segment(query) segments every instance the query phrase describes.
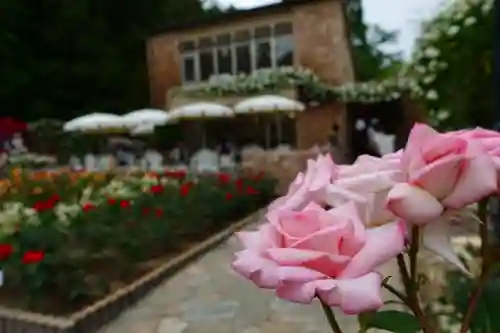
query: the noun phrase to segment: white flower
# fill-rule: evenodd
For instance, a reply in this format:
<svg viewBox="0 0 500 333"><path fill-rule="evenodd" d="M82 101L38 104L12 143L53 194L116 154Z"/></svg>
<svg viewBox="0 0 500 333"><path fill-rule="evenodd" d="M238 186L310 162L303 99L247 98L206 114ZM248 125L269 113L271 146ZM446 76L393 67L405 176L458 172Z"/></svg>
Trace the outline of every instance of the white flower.
<svg viewBox="0 0 500 333"><path fill-rule="evenodd" d="M434 90L429 90L426 95L426 98L429 100L436 100L438 99L438 95L436 91Z"/></svg>
<svg viewBox="0 0 500 333"><path fill-rule="evenodd" d="M429 84L433 82L435 80L436 76L434 75L430 75L425 77L424 77L422 81L425 84Z"/></svg>
<svg viewBox="0 0 500 333"><path fill-rule="evenodd" d="M441 110L437 112L436 117L438 120L443 121L449 118L450 114L448 110Z"/></svg>
<svg viewBox="0 0 500 333"><path fill-rule="evenodd" d="M455 36L460 30L460 27L455 25L454 25L450 27L447 32L447 35L451 37Z"/></svg>
<svg viewBox="0 0 500 333"><path fill-rule="evenodd" d="M465 19L464 24L466 26L470 26L476 23L477 21L478 20L474 17L472 16Z"/></svg>
<svg viewBox="0 0 500 333"><path fill-rule="evenodd" d="M421 73L419 74L424 74L426 71L426 67L422 66L416 66L415 68L416 72Z"/></svg>
<svg viewBox="0 0 500 333"><path fill-rule="evenodd" d="M429 58L435 58L439 56L440 55L440 51L437 49L433 47L430 47L424 50L424 55Z"/></svg>

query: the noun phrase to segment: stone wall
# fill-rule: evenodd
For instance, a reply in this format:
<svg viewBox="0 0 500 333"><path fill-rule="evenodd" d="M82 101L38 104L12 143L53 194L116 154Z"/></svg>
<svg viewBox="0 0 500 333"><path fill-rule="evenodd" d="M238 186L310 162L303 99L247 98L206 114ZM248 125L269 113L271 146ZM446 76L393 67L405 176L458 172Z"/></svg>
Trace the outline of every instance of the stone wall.
<svg viewBox="0 0 500 333"><path fill-rule="evenodd" d="M309 68L325 82L334 85L340 85L345 83L354 81L353 65L350 53L350 48L347 39L346 23L343 14L342 1L315 1L308 4L295 7L293 14L293 22L295 45L295 65Z"/></svg>
<svg viewBox="0 0 500 333"><path fill-rule="evenodd" d="M253 174L262 171L274 178L278 180L277 189L277 193L281 194L285 194L290 183L294 180L298 173L306 169L308 159L314 159L320 154L330 153L336 162L340 163L337 151L328 146L324 146L305 150L278 150L266 151L257 149L253 150L244 150L242 154L242 169L243 173L249 173Z"/></svg>
<svg viewBox="0 0 500 333"><path fill-rule="evenodd" d="M345 110L343 104L335 103L327 103L312 107L309 108L303 112L297 115L296 123L297 149L308 149L316 145L322 146L328 144L329 135L334 124L337 124L340 128L345 126L343 114Z"/></svg>
<svg viewBox="0 0 500 333"><path fill-rule="evenodd" d="M165 109L168 91L172 88L181 85L181 71L180 73L181 61L178 46L177 35L164 34L151 38L147 41L146 52L148 67L150 98L151 105L156 108Z"/></svg>

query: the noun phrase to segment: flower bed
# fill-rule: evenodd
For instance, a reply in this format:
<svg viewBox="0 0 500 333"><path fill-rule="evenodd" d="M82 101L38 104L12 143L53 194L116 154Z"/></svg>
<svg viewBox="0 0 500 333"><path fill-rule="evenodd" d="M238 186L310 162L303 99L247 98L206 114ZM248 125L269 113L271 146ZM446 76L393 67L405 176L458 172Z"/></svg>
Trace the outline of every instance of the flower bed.
<svg viewBox="0 0 500 333"><path fill-rule="evenodd" d="M273 195L274 181L265 178L263 174L236 179L224 174L193 178L182 172L167 172L161 175L148 174L76 173L63 172L26 174L17 170L3 186L3 194L0 199L0 264L4 273L4 284L0 289L0 304L13 308L27 309L35 312L62 315L74 312L116 290L141 275L153 269L167 259L260 207L269 201Z"/></svg>

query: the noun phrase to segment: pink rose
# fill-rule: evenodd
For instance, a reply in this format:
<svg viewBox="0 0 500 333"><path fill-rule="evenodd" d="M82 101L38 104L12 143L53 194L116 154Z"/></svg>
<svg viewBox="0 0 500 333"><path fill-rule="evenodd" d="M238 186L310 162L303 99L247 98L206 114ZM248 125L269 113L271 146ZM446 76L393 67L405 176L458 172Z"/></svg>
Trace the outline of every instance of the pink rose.
<svg viewBox="0 0 500 333"><path fill-rule="evenodd" d="M277 209L302 209L308 204L321 196L326 186L330 184L335 177L337 168L330 155L321 155L315 160L308 160L305 173L299 173L295 179L291 184L286 195L279 198L269 205L268 210L271 211Z"/></svg>
<svg viewBox="0 0 500 333"><path fill-rule="evenodd" d="M475 129L465 130L456 131L447 133L449 135L467 140L476 141L480 142L481 144L492 159L498 174L500 174L500 133L495 131L485 129L480 127L476 127ZM500 184L499 182L498 187L500 190ZM500 182L500 176L498 181Z"/></svg>
<svg viewBox="0 0 500 333"><path fill-rule="evenodd" d="M400 152L378 158L367 155L363 155L358 158L353 165L340 165L337 178L327 189L324 201L333 206L337 206L348 201L353 201L357 203L366 205L368 215L363 218L367 226L376 226L390 222L395 219L394 215L386 209L386 202L389 191L398 183L404 181L404 174L400 168Z"/></svg>
<svg viewBox="0 0 500 333"><path fill-rule="evenodd" d="M235 254L236 258L232 264L233 269L262 288L274 289L278 297L298 303L310 303L315 296L330 306L339 306L346 314L356 314L366 311L378 309L383 303L380 292L381 288L382 276L374 270L380 265L402 252L404 248L404 226L399 223L387 224L381 227L366 230L354 203L349 203L327 211L313 203L299 211L285 210L281 209L269 212L267 216L269 223L264 224L256 231L239 232L238 236L246 249Z"/></svg>
<svg viewBox="0 0 500 333"><path fill-rule="evenodd" d="M407 177L406 182L395 185L388 194L388 207L393 213L409 222L420 224L425 224L434 220L441 216L446 209L460 209L481 199L496 191L497 187L497 178L494 163L481 144L475 140L463 138L459 135L440 134L424 124L416 124L411 132L405 149L401 157L401 166Z"/></svg>
<svg viewBox="0 0 500 333"><path fill-rule="evenodd" d="M467 140L471 140L480 142L485 149L491 156L500 157L500 133L495 131L490 130L479 127L473 129L456 131L446 133L443 135L448 135L459 138Z"/></svg>

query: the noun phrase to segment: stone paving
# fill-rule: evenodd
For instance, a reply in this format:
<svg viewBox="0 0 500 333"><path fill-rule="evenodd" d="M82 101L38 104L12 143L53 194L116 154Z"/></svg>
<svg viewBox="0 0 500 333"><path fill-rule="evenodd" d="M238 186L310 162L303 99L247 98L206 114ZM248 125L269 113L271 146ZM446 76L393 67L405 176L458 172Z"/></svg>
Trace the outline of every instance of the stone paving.
<svg viewBox="0 0 500 333"><path fill-rule="evenodd" d="M176 275L167 280L131 309L123 313L118 319L99 331L99 333L296 333L325 333L330 331L319 304L299 305L277 299L271 291L259 289L232 271L229 266L233 253L239 249L239 245L234 235L228 241L191 264ZM358 333L357 317L337 314L337 318L345 333ZM395 267L390 266L383 268L385 274L397 276Z"/></svg>

